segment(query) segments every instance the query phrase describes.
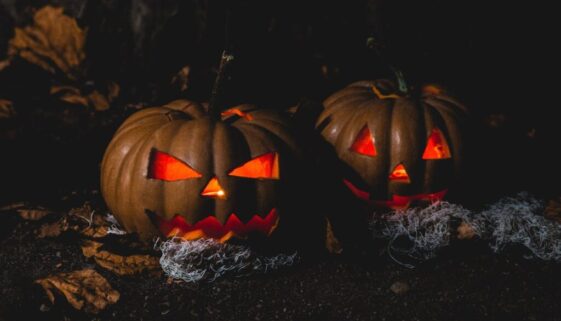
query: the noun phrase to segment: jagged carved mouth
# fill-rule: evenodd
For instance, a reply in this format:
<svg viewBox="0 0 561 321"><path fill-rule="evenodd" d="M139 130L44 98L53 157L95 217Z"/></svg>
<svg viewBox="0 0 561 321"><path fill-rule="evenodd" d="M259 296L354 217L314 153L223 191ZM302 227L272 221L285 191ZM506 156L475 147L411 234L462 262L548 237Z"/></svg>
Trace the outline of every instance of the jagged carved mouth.
<svg viewBox="0 0 561 321"><path fill-rule="evenodd" d="M348 180L344 180L344 183L355 196L371 205L389 208L397 210L400 209L404 209L416 203L433 203L442 200L449 190L445 189L434 193L425 193L413 195L398 195L394 194L390 200L370 200L370 193L357 187Z"/></svg>
<svg viewBox="0 0 561 321"><path fill-rule="evenodd" d="M148 210L146 211L153 222L163 235L167 237L179 237L186 240L192 240L202 238L213 238L221 242L225 242L233 237L244 238L250 234L256 233L268 236L276 229L279 219L276 208L273 208L264 218L256 214L248 221L244 223L233 213L228 217L227 221L223 224L214 216L209 216L193 224L189 224L183 216L176 214L173 218L166 220L153 212Z"/></svg>

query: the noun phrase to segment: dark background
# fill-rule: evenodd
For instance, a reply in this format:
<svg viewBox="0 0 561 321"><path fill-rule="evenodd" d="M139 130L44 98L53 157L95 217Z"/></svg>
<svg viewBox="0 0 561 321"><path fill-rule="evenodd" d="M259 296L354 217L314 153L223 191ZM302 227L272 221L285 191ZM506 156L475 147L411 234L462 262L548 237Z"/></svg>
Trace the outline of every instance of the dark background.
<svg viewBox="0 0 561 321"><path fill-rule="evenodd" d="M225 42L225 11L231 6L229 41L237 57L225 95L227 103L249 102L282 109L295 105L303 98L321 101L331 93L354 81L392 76L385 63L365 47L366 39L374 30L386 48L386 55L405 72L409 84L439 82L462 99L472 111L471 155L465 187L466 197L487 199L524 190L539 194L558 195L559 167L556 93L555 44L553 10L525 2L418 0L309 1L101 0L48 1L20 0L0 0L0 60L4 59L15 26L26 26L32 21L33 12L47 3L61 6L87 30L85 75L76 82L82 88L113 80L121 85L121 95L108 111L99 112L62 105L47 94L49 87L58 80L37 67L16 59L10 67L0 72L0 98L12 100L18 116L8 120L0 120L0 203L21 200L47 202L65 193L97 187L100 161L107 143L122 120L139 107L162 103L181 97L198 100L208 100L220 54ZM169 82L186 65L190 67L189 86L186 91Z"/></svg>

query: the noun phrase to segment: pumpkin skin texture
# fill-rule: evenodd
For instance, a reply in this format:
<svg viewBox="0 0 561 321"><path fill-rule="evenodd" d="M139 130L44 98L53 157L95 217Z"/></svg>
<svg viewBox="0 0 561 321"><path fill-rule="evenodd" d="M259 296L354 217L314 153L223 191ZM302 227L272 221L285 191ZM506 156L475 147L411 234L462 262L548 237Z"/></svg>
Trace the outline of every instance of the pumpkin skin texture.
<svg viewBox="0 0 561 321"><path fill-rule="evenodd" d="M101 167L101 191L108 206L119 222L127 231L136 232L144 239L160 234L175 235L173 229L179 227L182 234L178 235L188 239L211 237L225 241L234 236L244 237L253 233L268 235L275 230L277 223L282 224L281 212L286 193L295 177L290 172L300 154L286 119L274 111L258 109L251 105L241 105L222 113L222 119L214 120L208 116L201 104L184 100L179 100L160 107L147 108L132 115L119 128L106 150ZM171 159L173 164L166 167L165 162Z"/></svg>
<svg viewBox="0 0 561 321"><path fill-rule="evenodd" d="M463 134L467 115L465 107L438 87L432 85L423 87L419 94L408 97L399 96L396 84L388 80L377 80L356 82L333 94L324 101L324 110L317 119L316 127L327 142L332 145L338 157L343 163L343 181L355 196L376 208L382 207L396 209L404 208L417 202L440 200L460 177L464 154L464 139Z"/></svg>

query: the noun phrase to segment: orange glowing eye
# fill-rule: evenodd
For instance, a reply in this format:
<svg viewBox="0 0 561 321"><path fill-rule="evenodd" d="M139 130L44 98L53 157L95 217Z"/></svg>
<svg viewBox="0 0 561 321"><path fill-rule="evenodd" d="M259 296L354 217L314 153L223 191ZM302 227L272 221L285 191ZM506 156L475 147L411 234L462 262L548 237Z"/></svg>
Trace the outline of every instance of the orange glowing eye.
<svg viewBox="0 0 561 321"><path fill-rule="evenodd" d="M249 178L258 179L279 179L279 157L277 152L271 152L254 158L240 166L232 170L228 175L232 176Z"/></svg>
<svg viewBox="0 0 561 321"><path fill-rule="evenodd" d="M406 183L410 183L410 179L408 174L403 164L398 164L394 169L388 178L392 181L396 181Z"/></svg>
<svg viewBox="0 0 561 321"><path fill-rule="evenodd" d="M356 153L368 156L373 157L377 155L377 153L374 142L374 138L371 133L371 132L366 124L360 131L350 149Z"/></svg>
<svg viewBox="0 0 561 321"><path fill-rule="evenodd" d="M452 157L448 144L441 130L437 128L433 128L431 133L428 139L427 145L423 154L422 159L448 159Z"/></svg>
<svg viewBox="0 0 561 321"><path fill-rule="evenodd" d="M151 154L148 175L149 178L157 179L167 181L174 181L201 177L203 176L184 162L168 154L155 150L153 150Z"/></svg>

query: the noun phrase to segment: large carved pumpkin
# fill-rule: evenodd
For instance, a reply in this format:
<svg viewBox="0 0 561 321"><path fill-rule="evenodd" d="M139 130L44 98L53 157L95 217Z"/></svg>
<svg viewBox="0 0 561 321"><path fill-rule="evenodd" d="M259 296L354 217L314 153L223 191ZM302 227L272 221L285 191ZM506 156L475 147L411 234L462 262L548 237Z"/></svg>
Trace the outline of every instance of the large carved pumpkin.
<svg viewBox="0 0 561 321"><path fill-rule="evenodd" d="M356 197L376 207L403 208L417 202L441 200L459 176L464 156L463 139L464 123L466 119L466 110L458 101L436 86L425 86L416 94L404 96L398 92L396 84L388 80L356 82L328 97L324 102L324 109L317 122L317 126L325 140L333 146L339 158L345 165L343 182Z"/></svg>
<svg viewBox="0 0 561 321"><path fill-rule="evenodd" d="M283 205L294 178L291 172L299 152L285 119L278 112L258 109L251 105L241 105L221 113L221 119L214 119L208 115L202 105L190 101L180 100L163 106L145 109L130 116L117 131L106 151L101 168L101 190L109 208L126 230L138 233L145 238L158 234L158 230L166 236L178 236L188 239L210 237L225 241L234 236L243 237L250 235L270 235L283 220Z"/></svg>

